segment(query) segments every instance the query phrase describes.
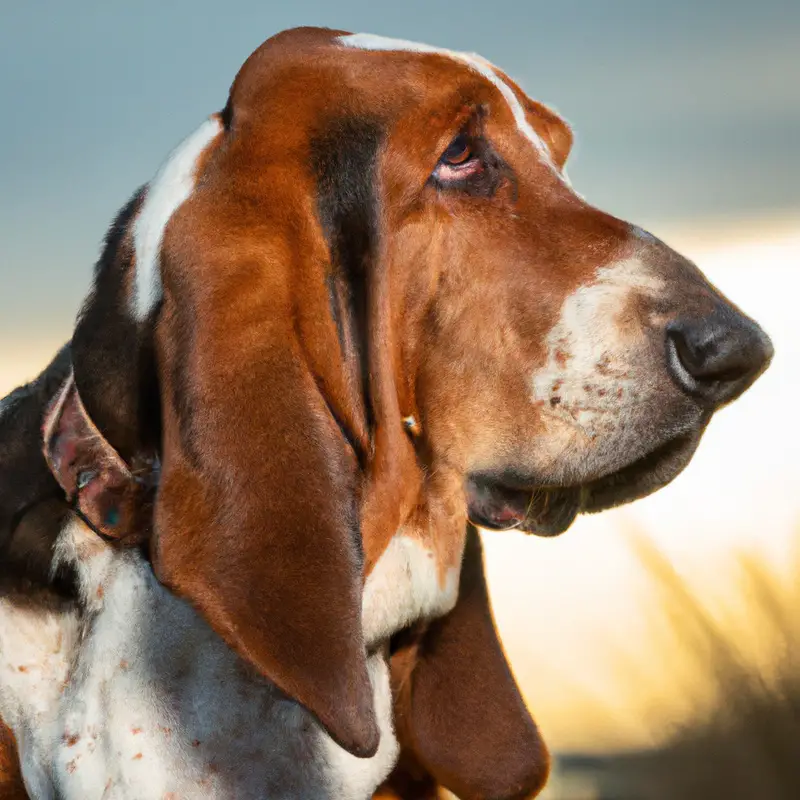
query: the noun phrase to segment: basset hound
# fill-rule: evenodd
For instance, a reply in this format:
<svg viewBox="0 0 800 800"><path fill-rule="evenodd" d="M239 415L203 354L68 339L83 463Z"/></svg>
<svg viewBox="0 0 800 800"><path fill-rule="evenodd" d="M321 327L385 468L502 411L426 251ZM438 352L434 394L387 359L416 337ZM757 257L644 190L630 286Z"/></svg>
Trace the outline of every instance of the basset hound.
<svg viewBox="0 0 800 800"><path fill-rule="evenodd" d="M432 797L440 785L465 798L533 798L547 777L547 751L520 697L492 623L476 525L555 536L577 516L632 500L664 486L687 464L714 410L741 394L766 367L773 352L768 338L689 263L647 232L591 207L571 186L563 170L573 136L558 115L528 98L507 75L478 56L370 35L304 28L278 34L251 54L234 81L227 104L181 144L113 222L71 343L37 381L0 406L2 561L0 714L15 738L27 791L34 798L305 798Z"/></svg>

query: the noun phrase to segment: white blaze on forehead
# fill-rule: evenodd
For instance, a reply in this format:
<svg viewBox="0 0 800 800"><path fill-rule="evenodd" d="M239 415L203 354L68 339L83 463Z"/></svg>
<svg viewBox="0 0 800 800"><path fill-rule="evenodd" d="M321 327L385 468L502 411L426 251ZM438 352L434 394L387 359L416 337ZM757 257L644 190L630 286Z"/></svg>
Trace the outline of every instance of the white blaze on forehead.
<svg viewBox="0 0 800 800"><path fill-rule="evenodd" d="M552 160L550 151L531 125L520 102L512 88L501 79L491 64L480 56L414 42L364 33L339 36L339 41L346 46L358 49L378 51L404 51L445 56L465 64L488 80L500 92L510 109L519 130L533 145L540 154L547 165L551 167L556 174L561 175Z"/></svg>
<svg viewBox="0 0 800 800"><path fill-rule="evenodd" d="M195 186L197 162L210 143L222 131L222 123L216 116L207 120L171 153L148 187L143 204L134 225L135 279L131 310L135 318L140 321L146 318L161 296L160 251L167 224L175 212L190 196Z"/></svg>

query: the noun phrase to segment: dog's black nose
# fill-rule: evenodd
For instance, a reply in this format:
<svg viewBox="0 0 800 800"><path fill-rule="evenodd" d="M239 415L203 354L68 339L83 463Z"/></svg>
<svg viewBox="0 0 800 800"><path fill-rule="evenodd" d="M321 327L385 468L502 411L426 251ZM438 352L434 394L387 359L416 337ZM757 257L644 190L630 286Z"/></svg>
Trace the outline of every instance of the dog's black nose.
<svg viewBox="0 0 800 800"><path fill-rule="evenodd" d="M731 307L719 305L712 314L701 319L684 319L673 322L667 328L667 346L670 369L677 382L688 392L701 397L716 406L733 400L746 390L768 365L773 355L773 346L769 338L757 324Z"/></svg>

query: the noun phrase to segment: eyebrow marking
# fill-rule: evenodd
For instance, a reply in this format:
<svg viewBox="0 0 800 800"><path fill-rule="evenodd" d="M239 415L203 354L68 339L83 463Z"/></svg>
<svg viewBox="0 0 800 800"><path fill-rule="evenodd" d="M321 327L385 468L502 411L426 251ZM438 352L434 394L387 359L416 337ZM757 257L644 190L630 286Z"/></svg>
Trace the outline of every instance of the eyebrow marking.
<svg viewBox="0 0 800 800"><path fill-rule="evenodd" d="M533 145L544 161L559 177L563 177L553 161L550 151L544 142L531 125L520 102L515 93L497 74L493 65L481 56L415 42L365 33L358 33L337 37L344 46L358 49L389 52L394 51L402 51L441 55L463 63L485 78L499 91L509 107L519 130Z"/></svg>
<svg viewBox="0 0 800 800"><path fill-rule="evenodd" d="M167 224L175 212L188 198L195 187L197 162L207 147L223 129L220 119L216 115L206 120L200 127L173 150L148 186L144 200L134 225L133 233L135 256L135 279L130 305L131 312L137 321L143 321L160 299L162 291L160 268L160 250Z"/></svg>

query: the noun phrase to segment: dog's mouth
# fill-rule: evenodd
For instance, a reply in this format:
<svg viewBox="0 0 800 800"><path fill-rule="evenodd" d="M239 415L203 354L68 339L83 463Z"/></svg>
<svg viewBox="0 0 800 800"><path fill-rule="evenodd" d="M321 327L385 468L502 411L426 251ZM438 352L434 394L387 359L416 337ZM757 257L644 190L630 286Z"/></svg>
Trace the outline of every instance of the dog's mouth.
<svg viewBox="0 0 800 800"><path fill-rule="evenodd" d="M567 530L579 513L594 513L643 497L664 486L676 477L689 462L698 444L702 431L694 431L673 438L625 466L588 482L574 485L530 485L504 475L500 477L489 474L477 474L469 477L466 486L469 520L478 526L494 530L516 529L542 536L555 536Z"/></svg>

